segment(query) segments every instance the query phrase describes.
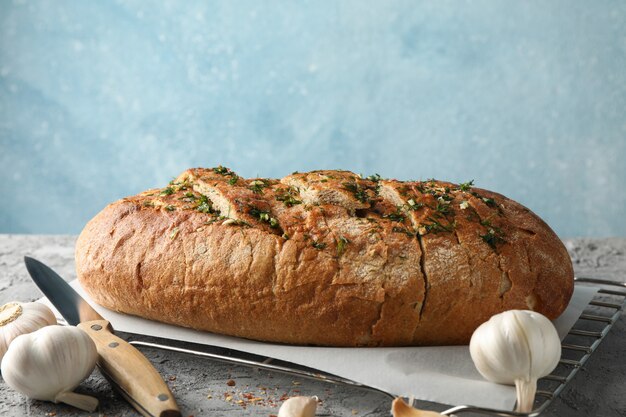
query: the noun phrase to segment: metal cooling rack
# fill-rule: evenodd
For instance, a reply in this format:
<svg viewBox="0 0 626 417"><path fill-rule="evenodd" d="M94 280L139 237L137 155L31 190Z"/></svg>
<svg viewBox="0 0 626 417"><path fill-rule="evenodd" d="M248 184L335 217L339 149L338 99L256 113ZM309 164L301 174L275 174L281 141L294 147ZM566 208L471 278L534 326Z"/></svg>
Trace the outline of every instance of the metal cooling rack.
<svg viewBox="0 0 626 417"><path fill-rule="evenodd" d="M562 357L556 369L549 375L539 380L533 412L527 413L519 413L512 411L486 408L469 405L459 405L440 412L448 416L472 413L500 417L536 417L541 415L552 402L559 395L596 350L618 319L626 305L626 282L620 283L599 279L578 277L574 279L577 286L586 284L606 286L614 289L600 288L563 341L562 346ZM165 339L159 339L165 342L157 343L135 340L128 342L139 348L146 348L177 352L228 363L274 371L333 384L346 385L383 394L393 399L394 395L372 387L344 378L299 365L263 356L235 350Z"/></svg>

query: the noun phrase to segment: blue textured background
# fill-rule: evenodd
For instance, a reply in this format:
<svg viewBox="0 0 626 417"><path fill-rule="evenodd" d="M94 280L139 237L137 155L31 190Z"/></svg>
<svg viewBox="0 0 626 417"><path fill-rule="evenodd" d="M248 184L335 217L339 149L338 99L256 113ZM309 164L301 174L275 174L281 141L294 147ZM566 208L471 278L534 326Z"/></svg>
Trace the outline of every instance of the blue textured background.
<svg viewBox="0 0 626 417"><path fill-rule="evenodd" d="M458 181L476 180L477 184L515 198L544 218L561 237L626 235L626 3L605 1L470 2L292 2L0 1L0 232L75 233L108 202L150 187L161 186L187 167L225 164L245 176L282 176L298 169L341 168L403 179L437 178Z"/></svg>

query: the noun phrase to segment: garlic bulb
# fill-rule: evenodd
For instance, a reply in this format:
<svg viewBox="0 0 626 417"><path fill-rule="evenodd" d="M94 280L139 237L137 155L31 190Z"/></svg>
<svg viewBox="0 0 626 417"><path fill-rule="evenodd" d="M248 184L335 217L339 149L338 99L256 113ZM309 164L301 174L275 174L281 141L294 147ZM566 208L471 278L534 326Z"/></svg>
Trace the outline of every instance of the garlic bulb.
<svg viewBox="0 0 626 417"><path fill-rule="evenodd" d="M412 407L406 404L402 398L398 397L392 403L392 411L393 417L441 417L442 414L431 411L420 410Z"/></svg>
<svg viewBox="0 0 626 417"><path fill-rule="evenodd" d="M32 333L19 336L12 342L1 364L2 376L9 386L31 398L56 402L63 402L88 411L94 411L98 404L98 400L94 397L78 394L72 392L94 369L98 355L95 344L85 332L75 327L53 325L42 328Z"/></svg>
<svg viewBox="0 0 626 417"><path fill-rule="evenodd" d="M278 417L314 417L317 405L318 398L314 396L314 397L299 396L290 398L283 403L280 408L278 413Z"/></svg>
<svg viewBox="0 0 626 417"><path fill-rule="evenodd" d="M33 332L45 326L57 324L56 318L52 312L46 305L35 302L25 303L11 302L0 307L0 362L7 350L11 342L18 336L24 334Z"/></svg>
<svg viewBox="0 0 626 417"><path fill-rule="evenodd" d="M499 383L515 385L517 394L517 412L531 412L536 391L537 380L542 377L548 375L558 364L561 354L561 343L555 327L546 317L536 312L523 310L511 310L493 316L486 322L479 326L473 334L470 343L470 353L478 371L488 380Z"/></svg>

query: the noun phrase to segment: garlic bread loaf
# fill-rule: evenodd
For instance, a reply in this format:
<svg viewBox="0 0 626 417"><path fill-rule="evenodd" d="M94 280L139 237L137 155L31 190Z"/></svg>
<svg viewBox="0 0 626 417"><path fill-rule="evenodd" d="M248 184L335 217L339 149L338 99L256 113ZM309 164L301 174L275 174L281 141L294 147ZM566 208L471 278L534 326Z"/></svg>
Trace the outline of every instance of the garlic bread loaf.
<svg viewBox="0 0 626 417"><path fill-rule="evenodd" d="M264 341L325 346L383 346L467 344L475 328L495 314L510 309L530 309L555 319L567 306L573 290L573 269L567 250L552 230L530 210L499 194L474 187L471 182L459 185L441 181L403 181L382 179L377 175L363 178L351 172L330 170L295 173L281 179L244 179L225 167L188 169L164 188L155 189L111 203L86 225L76 244L76 267L80 282L95 302L116 311L201 330Z"/></svg>

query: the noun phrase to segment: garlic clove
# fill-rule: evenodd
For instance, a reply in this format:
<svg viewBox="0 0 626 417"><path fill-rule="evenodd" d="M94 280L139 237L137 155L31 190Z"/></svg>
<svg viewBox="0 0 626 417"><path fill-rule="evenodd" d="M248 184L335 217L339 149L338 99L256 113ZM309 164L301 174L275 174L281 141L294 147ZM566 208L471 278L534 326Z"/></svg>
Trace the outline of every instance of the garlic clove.
<svg viewBox="0 0 626 417"><path fill-rule="evenodd" d="M557 330L551 322L544 316L539 313L531 311L516 311L515 316L526 335L526 338L531 352L542 352L542 356L541 360L532 360L531 363L530 375L539 375L542 377L548 374L555 369L559 362L561 355L561 345ZM538 359L537 357L532 359Z"/></svg>
<svg viewBox="0 0 626 417"><path fill-rule="evenodd" d="M524 310L511 310L495 315L476 329L470 341L470 353L476 367L485 379L498 383L515 385L517 396L516 412L528 412L532 411L536 389L538 379L549 374L558 364L561 354L561 343L554 325L544 316L536 312Z"/></svg>
<svg viewBox="0 0 626 417"><path fill-rule="evenodd" d="M56 396L54 402L57 403L61 402L75 407L83 410L91 412L95 411L99 404L99 400L97 398L86 395L79 394L69 391L71 392L63 392Z"/></svg>
<svg viewBox="0 0 626 417"><path fill-rule="evenodd" d="M18 336L10 345L1 365L2 376L9 386L30 398L55 402L64 402L92 412L97 406L97 399L72 392L82 381L90 375L95 366L98 355L94 341L83 331L75 327L54 325L44 327L32 333Z"/></svg>
<svg viewBox="0 0 626 417"><path fill-rule="evenodd" d="M52 312L46 305L36 302L25 303L15 302L10 302L0 307L0 360L2 360L12 341L17 337L21 335L33 332L45 326L57 324L56 318Z"/></svg>
<svg viewBox="0 0 626 417"><path fill-rule="evenodd" d="M317 405L318 397L314 397L298 396L290 398L283 403L280 408L278 413L278 417L314 417Z"/></svg>
<svg viewBox="0 0 626 417"><path fill-rule="evenodd" d="M392 407L391 411L394 417L441 417L442 415L438 413L431 411L420 410L412 407L405 403L402 398L398 397L392 403Z"/></svg>

